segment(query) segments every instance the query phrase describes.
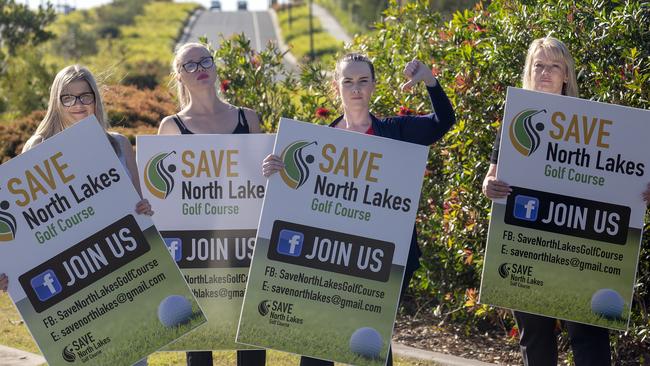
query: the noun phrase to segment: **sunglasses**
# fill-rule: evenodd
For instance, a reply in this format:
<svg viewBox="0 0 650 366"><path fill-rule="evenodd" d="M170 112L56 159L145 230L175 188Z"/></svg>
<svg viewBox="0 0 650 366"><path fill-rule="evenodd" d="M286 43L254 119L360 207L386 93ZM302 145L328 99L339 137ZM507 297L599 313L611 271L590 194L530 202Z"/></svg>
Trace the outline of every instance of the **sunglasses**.
<svg viewBox="0 0 650 366"><path fill-rule="evenodd" d="M82 105L89 105L95 102L95 96L93 92L89 92L78 95L70 95L72 94L61 95L60 98L61 103L66 107L70 107L75 105L78 99Z"/></svg>
<svg viewBox="0 0 650 366"><path fill-rule="evenodd" d="M214 61L212 57L208 56L203 58L198 62L191 61L186 63L182 65L182 67L186 72L191 73L196 72L200 66L204 69L208 69L212 67L214 65Z"/></svg>

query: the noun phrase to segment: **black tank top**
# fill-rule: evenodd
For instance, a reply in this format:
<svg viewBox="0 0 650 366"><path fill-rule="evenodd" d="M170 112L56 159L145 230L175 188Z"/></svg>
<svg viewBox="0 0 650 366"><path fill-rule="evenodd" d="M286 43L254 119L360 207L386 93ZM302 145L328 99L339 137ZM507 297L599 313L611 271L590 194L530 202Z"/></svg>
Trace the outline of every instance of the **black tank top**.
<svg viewBox="0 0 650 366"><path fill-rule="evenodd" d="M238 108L238 121L237 125L232 134L246 134L250 133L249 126L242 108ZM182 134L195 134L187 128L180 117L177 114L172 117L177 126Z"/></svg>

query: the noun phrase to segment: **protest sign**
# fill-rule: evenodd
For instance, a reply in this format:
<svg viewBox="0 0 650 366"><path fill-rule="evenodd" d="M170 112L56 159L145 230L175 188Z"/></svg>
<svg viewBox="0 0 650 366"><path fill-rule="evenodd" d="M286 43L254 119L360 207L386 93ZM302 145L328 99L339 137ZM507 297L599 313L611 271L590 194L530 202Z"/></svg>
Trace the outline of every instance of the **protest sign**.
<svg viewBox="0 0 650 366"><path fill-rule="evenodd" d="M167 250L149 216L135 214L135 206L140 198L108 139L106 133L92 116L48 139L34 148L0 166L0 271L8 274L10 280L9 293L36 342L50 365L131 365L205 322L203 314Z"/></svg>
<svg viewBox="0 0 650 366"><path fill-rule="evenodd" d="M180 339L168 348L174 350L217 350L250 348L235 342L236 331L265 190L266 179L261 173L261 162L272 150L275 135L255 134L229 135L216 135L137 136L137 157L144 194L156 209L154 220L169 249L171 255L175 259L208 319L208 324Z"/></svg>
<svg viewBox="0 0 650 366"><path fill-rule="evenodd" d="M621 330L626 329L629 319L645 209L641 195L650 181L646 173L650 159L646 148L650 127L650 112L636 109L556 95L509 88L500 144L497 178L509 184L513 190L507 198L493 203L479 302L536 314Z"/></svg>
<svg viewBox="0 0 650 366"><path fill-rule="evenodd" d="M428 147L295 121L282 118L273 152L284 160L285 169L269 179L237 337L238 342L356 365L385 365L417 209Z"/></svg>

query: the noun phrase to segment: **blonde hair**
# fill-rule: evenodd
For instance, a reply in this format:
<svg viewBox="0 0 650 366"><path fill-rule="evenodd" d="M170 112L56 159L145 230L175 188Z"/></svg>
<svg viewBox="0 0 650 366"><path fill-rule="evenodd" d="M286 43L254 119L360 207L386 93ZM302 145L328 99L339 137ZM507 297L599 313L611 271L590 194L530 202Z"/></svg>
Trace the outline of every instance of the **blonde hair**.
<svg viewBox="0 0 650 366"><path fill-rule="evenodd" d="M63 117L63 108L65 108L60 101L60 98L64 88L72 82L83 80L88 84L95 97L94 114L99 123L105 131L110 127L101 96L97 83L93 75L86 67L75 64L66 67L57 73L51 87L48 108L45 116L36 129L34 136L38 136L45 140L73 125L65 121ZM113 148L118 156L121 152L117 141L107 131L106 135Z"/></svg>
<svg viewBox="0 0 650 366"><path fill-rule="evenodd" d="M85 67L78 65L71 65L59 71L55 77L51 87L48 108L45 116L35 131L35 135L41 136L44 140L62 131L71 125L64 120L63 115L63 109L64 107L60 101L61 94L66 86L75 81L82 80L87 82L95 96L95 115L101 126L106 130L109 128L108 120L106 116L98 86L91 72Z"/></svg>
<svg viewBox="0 0 650 366"><path fill-rule="evenodd" d="M567 79L562 88L562 95L578 97L578 90L575 69L575 64L574 60L565 44L559 40L551 36L547 36L535 40L530 44L526 58L522 79L523 89L532 89L533 71L533 59L537 52L544 51L548 57L561 62L565 65L565 72Z"/></svg>
<svg viewBox="0 0 650 366"><path fill-rule="evenodd" d="M178 100L179 100L180 109L186 108L190 101L189 91L180 80L180 75L182 67L181 62L181 55L190 49L196 47L205 49L210 55L211 53L207 46L201 43L192 42L190 43L185 43L176 50L171 66L171 78L170 82L171 86L176 88Z"/></svg>
<svg viewBox="0 0 650 366"><path fill-rule="evenodd" d="M370 70L371 76L373 83L375 80L375 71L374 66L371 60L366 55L355 52L351 52L353 53L348 53L341 57L336 63L334 76L335 80L339 80L341 74L342 64L348 62L362 62L368 65Z"/></svg>

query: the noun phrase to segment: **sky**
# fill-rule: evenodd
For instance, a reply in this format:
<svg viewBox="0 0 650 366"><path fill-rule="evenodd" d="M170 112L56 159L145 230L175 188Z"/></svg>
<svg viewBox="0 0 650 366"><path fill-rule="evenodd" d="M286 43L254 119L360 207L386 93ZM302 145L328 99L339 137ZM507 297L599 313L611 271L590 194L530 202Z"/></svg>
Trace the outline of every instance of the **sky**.
<svg viewBox="0 0 650 366"><path fill-rule="evenodd" d="M81 9L85 9L111 2L110 0L49 0L54 5L69 5ZM249 10L265 10L268 6L268 0L247 0ZM221 0L222 10L227 11L233 11L237 9L237 0ZM35 8L40 4L46 2L43 0L17 0L18 3L27 3L30 7ZM211 2L210 0L178 0L175 2L193 2L198 3L208 8Z"/></svg>

